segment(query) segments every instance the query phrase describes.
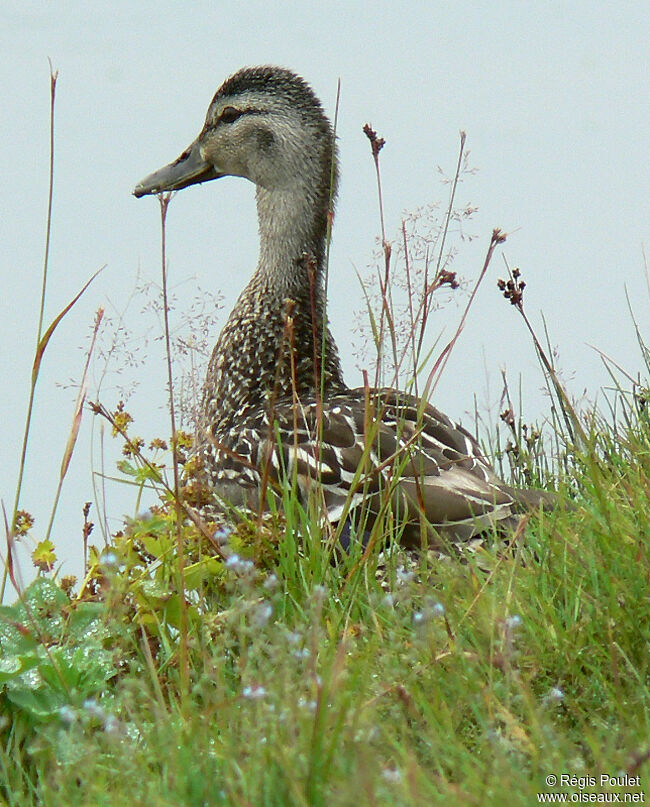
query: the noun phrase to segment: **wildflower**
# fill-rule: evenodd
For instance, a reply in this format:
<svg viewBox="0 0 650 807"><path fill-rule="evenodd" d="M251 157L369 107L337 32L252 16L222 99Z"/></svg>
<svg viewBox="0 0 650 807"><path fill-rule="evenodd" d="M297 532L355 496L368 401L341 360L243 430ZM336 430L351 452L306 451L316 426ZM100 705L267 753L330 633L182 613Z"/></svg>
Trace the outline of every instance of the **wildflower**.
<svg viewBox="0 0 650 807"><path fill-rule="evenodd" d="M327 593L327 589L322 585L316 585L313 589L312 594L315 604L321 604L325 600Z"/></svg>
<svg viewBox="0 0 650 807"><path fill-rule="evenodd" d="M105 733L111 735L115 735L119 734L121 729L121 725L119 719L112 713L107 715L104 724L103 728Z"/></svg>
<svg viewBox="0 0 650 807"><path fill-rule="evenodd" d="M399 585L403 585L409 583L414 579L415 575L414 571L408 571L401 565L396 571L396 575L397 581Z"/></svg>
<svg viewBox="0 0 650 807"><path fill-rule="evenodd" d="M507 281L500 279L497 281L498 289L502 292L504 297L509 300L511 304L521 309L523 308L523 295L526 284L523 280L519 280L521 273L519 269L515 268L512 272L511 278Z"/></svg>
<svg viewBox="0 0 650 807"><path fill-rule="evenodd" d="M168 446L166 441L160 438L156 438L150 442L149 447L150 450L158 449L163 450L167 450Z"/></svg>
<svg viewBox="0 0 650 807"><path fill-rule="evenodd" d="M440 602L436 602L432 607L433 613L437 616L444 616L446 612L445 606Z"/></svg>
<svg viewBox="0 0 650 807"><path fill-rule="evenodd" d="M94 523L88 519L89 514L91 506L91 502L86 502L82 510L84 518L83 533L84 539L88 539L92 532L94 528Z"/></svg>
<svg viewBox="0 0 650 807"><path fill-rule="evenodd" d="M59 708L59 716L62 722L69 726L73 725L76 721L78 717L76 712L70 705L65 705Z"/></svg>
<svg viewBox="0 0 650 807"><path fill-rule="evenodd" d="M386 781L392 783L398 783L402 780L402 775L400 770L396 768L386 768L382 770L382 778Z"/></svg>
<svg viewBox="0 0 650 807"><path fill-rule="evenodd" d="M363 127L363 131L370 141L373 157L377 160L379 153L385 144L385 139L378 136L376 131L367 122Z"/></svg>
<svg viewBox="0 0 650 807"><path fill-rule="evenodd" d="M16 512L15 525L15 534L17 537L25 535L34 525L34 518L27 510L20 510Z"/></svg>
<svg viewBox="0 0 650 807"><path fill-rule="evenodd" d="M107 569L117 569L119 563L119 559L116 553L109 551L104 554L102 558L102 566Z"/></svg>
<svg viewBox="0 0 650 807"><path fill-rule="evenodd" d="M232 532L232 528L223 528L216 530L213 535L213 539L215 543L219 546L223 546L227 544L229 539Z"/></svg>
<svg viewBox="0 0 650 807"><path fill-rule="evenodd" d="M236 574L243 576L251 573L254 568L254 563L250 560L242 559L239 555L235 553L228 558L225 565Z"/></svg>
<svg viewBox="0 0 650 807"><path fill-rule="evenodd" d="M83 707L86 712L91 718L95 718L103 722L107 719L107 714L104 708L94 699L91 698L84 700Z"/></svg>
<svg viewBox="0 0 650 807"><path fill-rule="evenodd" d="M61 588L66 594L70 595L73 588L77 581L77 577L74 575L66 575L61 578Z"/></svg>
<svg viewBox="0 0 650 807"><path fill-rule="evenodd" d="M132 416L124 410L124 403L120 402L117 409L113 414L113 428L112 432L114 437L120 434L125 435L129 424L133 422Z"/></svg>
<svg viewBox="0 0 650 807"><path fill-rule="evenodd" d="M266 590L271 591L275 590L278 587L279 583L278 577L274 574L270 574L264 582L263 586Z"/></svg>
<svg viewBox="0 0 650 807"><path fill-rule="evenodd" d="M456 290L459 286L457 278L456 272L441 269L436 277L432 286L439 288L447 284L452 289Z"/></svg>
<svg viewBox="0 0 650 807"><path fill-rule="evenodd" d="M521 616L517 615L513 615L513 616L506 619L505 623L507 628L513 630L519 627L523 624L523 620Z"/></svg>
<svg viewBox="0 0 650 807"><path fill-rule="evenodd" d="M123 447L122 452L124 456L130 457L134 455L138 455L141 451L145 444L144 438L136 436L136 437L127 439Z"/></svg>
<svg viewBox="0 0 650 807"><path fill-rule="evenodd" d="M255 611L253 617L253 623L258 627L264 627L269 621L273 613L273 606L267 601L260 604Z"/></svg>
<svg viewBox="0 0 650 807"><path fill-rule="evenodd" d="M47 539L38 543L31 556L35 567L42 571L52 571L57 559L54 549L54 545L51 540Z"/></svg>
<svg viewBox="0 0 650 807"><path fill-rule="evenodd" d="M179 429L176 433L176 446L179 448L192 448L194 440L192 435L188 432Z"/></svg>
<svg viewBox="0 0 650 807"><path fill-rule="evenodd" d="M265 687L260 685L256 685L252 686L246 686L242 691L242 697L253 700L257 700L265 697L267 693Z"/></svg>
<svg viewBox="0 0 650 807"><path fill-rule="evenodd" d="M514 430L516 424L514 412L512 408L509 408L500 414L500 419L508 426Z"/></svg>
<svg viewBox="0 0 650 807"><path fill-rule="evenodd" d="M561 688L557 687L553 687L547 694L544 699L545 703L561 702L564 698L565 694Z"/></svg>
<svg viewBox="0 0 650 807"><path fill-rule="evenodd" d="M298 700L297 704L299 708L307 710L314 713L317 707L317 703L316 700L308 700L301 696Z"/></svg>

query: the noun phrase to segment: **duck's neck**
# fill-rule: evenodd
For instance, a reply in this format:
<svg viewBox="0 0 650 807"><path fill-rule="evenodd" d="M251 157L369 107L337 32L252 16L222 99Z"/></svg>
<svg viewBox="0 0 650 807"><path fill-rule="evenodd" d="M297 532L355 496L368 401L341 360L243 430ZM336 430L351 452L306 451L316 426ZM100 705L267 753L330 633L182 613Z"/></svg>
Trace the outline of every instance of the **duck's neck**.
<svg viewBox="0 0 650 807"><path fill-rule="evenodd" d="M236 426L238 417L252 407L267 407L272 400L291 399L295 393L301 399L316 396L322 389L326 395L345 389L336 346L325 324L325 299L324 280L329 199L319 198L307 191L268 191L258 187L257 200L260 236L260 256L257 270L239 298L215 346L207 376L204 401L206 424L217 438Z"/></svg>

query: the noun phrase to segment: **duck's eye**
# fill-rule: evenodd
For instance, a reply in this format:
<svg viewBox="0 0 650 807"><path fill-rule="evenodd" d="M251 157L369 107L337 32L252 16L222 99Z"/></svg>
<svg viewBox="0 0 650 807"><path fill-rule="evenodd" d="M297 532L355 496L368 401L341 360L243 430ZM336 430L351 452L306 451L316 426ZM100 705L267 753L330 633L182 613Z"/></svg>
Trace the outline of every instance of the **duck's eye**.
<svg viewBox="0 0 650 807"><path fill-rule="evenodd" d="M219 121L225 123L231 123L238 119L242 115L242 111L234 107L230 106L226 106L222 111L219 117Z"/></svg>

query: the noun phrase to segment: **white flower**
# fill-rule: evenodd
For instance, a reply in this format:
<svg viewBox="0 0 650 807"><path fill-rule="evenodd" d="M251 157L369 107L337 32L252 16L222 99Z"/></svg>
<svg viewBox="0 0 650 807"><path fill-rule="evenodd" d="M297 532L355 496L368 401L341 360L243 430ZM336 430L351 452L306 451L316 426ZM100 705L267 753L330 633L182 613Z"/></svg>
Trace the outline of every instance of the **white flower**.
<svg viewBox="0 0 650 807"><path fill-rule="evenodd" d="M412 571L406 571L402 565L396 571L396 576L398 584L403 585L413 580L416 574Z"/></svg>
<svg viewBox="0 0 650 807"><path fill-rule="evenodd" d="M397 783L401 781L402 777L401 771L396 768L385 768L382 772L382 778L386 781L392 783Z"/></svg>
<svg viewBox="0 0 650 807"><path fill-rule="evenodd" d="M257 700L265 697L267 693L265 687L258 685L252 686L246 686L242 691L242 696L248 699Z"/></svg>
<svg viewBox="0 0 650 807"><path fill-rule="evenodd" d="M121 729L121 725L119 719L113 714L108 714L104 722L104 732L110 735L115 735L119 734Z"/></svg>
<svg viewBox="0 0 650 807"><path fill-rule="evenodd" d="M258 627L263 627L268 623L273 613L273 606L267 601L260 604L256 609L253 615L253 623Z"/></svg>
<svg viewBox="0 0 650 807"><path fill-rule="evenodd" d="M66 705L59 708L59 716L63 723L70 726L76 722L78 716L74 709L70 705Z"/></svg>
<svg viewBox="0 0 650 807"><path fill-rule="evenodd" d="M227 544L229 540L232 530L231 528L223 528L214 532L213 539L218 546L223 546Z"/></svg>
<svg viewBox="0 0 650 807"><path fill-rule="evenodd" d="M103 721L106 719L106 711L96 700L91 698L84 701L83 708L90 717Z"/></svg>

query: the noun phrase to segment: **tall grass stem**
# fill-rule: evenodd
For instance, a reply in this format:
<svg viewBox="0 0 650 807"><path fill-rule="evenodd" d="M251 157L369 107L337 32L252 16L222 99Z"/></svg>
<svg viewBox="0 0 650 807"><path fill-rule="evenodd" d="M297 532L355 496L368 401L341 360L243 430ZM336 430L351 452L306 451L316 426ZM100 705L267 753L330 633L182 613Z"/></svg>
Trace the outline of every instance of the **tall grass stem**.
<svg viewBox="0 0 650 807"><path fill-rule="evenodd" d="M189 693L188 623L185 587L185 556L182 532L183 516L178 458L178 452L173 377L171 342L169 322L166 245L166 219L169 205L173 192L159 195L161 215L161 255L163 306L170 415L172 438L173 475L174 479L174 500L176 512L176 529L180 599L180 635L179 650L181 697L184 703Z"/></svg>
<svg viewBox="0 0 650 807"><path fill-rule="evenodd" d="M54 182L54 150L56 85L58 77L58 71L54 71L50 60L50 119L49 142L50 149L49 160L49 178L48 201L45 245L39 318L35 352L38 356L42 335L46 297L51 234ZM32 373L27 411L12 518L11 523L11 537L15 534L26 461L26 457L33 410L38 371ZM0 593L0 603L4 601L9 565L5 565Z"/></svg>

